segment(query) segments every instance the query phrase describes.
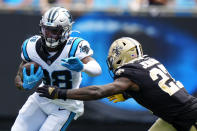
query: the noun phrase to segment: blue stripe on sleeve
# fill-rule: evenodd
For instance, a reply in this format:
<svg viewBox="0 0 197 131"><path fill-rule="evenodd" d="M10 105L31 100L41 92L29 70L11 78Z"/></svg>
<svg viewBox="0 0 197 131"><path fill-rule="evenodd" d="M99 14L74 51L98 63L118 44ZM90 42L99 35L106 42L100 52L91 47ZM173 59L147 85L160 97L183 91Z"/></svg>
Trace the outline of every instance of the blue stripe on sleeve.
<svg viewBox="0 0 197 131"><path fill-rule="evenodd" d="M28 39L24 41L22 49L24 57L26 61L30 61L30 59L27 53L26 46L27 48L27 44L29 40L30 39Z"/></svg>
<svg viewBox="0 0 197 131"><path fill-rule="evenodd" d="M82 38L79 38L75 39L75 40L71 48L69 53L69 57L74 57L75 55L75 53L79 44L83 39Z"/></svg>
<svg viewBox="0 0 197 131"><path fill-rule="evenodd" d="M71 122L75 116L77 114L72 112L71 112L69 116L69 117L64 125L61 129L60 131L66 131L66 130L68 126Z"/></svg>

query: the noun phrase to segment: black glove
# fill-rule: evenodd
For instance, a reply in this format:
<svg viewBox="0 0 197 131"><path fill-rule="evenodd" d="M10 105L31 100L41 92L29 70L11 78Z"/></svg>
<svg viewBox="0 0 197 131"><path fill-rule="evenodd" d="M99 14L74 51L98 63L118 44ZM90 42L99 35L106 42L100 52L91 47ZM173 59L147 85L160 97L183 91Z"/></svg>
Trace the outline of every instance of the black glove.
<svg viewBox="0 0 197 131"><path fill-rule="evenodd" d="M44 97L46 97L50 99L62 99L66 100L67 99L66 95L67 89L63 89L59 88L56 86L48 86L46 85L42 87L37 87L36 92L40 93L39 94L39 96Z"/></svg>

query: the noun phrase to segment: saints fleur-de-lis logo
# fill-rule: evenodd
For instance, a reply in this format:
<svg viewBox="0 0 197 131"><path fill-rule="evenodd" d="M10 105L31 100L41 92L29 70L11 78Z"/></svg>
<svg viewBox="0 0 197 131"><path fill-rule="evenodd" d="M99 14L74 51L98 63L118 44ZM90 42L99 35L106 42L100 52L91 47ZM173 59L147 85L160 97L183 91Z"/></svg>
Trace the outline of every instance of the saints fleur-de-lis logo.
<svg viewBox="0 0 197 131"><path fill-rule="evenodd" d="M122 47L117 45L112 51L113 54L114 52L116 56L119 56L121 52L119 51L123 49Z"/></svg>

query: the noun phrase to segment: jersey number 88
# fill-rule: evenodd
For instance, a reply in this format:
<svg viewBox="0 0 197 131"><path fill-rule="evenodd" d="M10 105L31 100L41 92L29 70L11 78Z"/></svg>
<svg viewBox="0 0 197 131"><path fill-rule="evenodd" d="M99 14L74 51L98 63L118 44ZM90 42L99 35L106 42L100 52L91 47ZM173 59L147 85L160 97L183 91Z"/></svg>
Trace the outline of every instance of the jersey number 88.
<svg viewBox="0 0 197 131"><path fill-rule="evenodd" d="M68 70L60 71L56 71L52 72L51 77L51 79L49 73L46 69L43 70L44 74L43 83L46 85L58 86L60 88L64 88L71 89L72 87L72 76L70 71Z"/></svg>

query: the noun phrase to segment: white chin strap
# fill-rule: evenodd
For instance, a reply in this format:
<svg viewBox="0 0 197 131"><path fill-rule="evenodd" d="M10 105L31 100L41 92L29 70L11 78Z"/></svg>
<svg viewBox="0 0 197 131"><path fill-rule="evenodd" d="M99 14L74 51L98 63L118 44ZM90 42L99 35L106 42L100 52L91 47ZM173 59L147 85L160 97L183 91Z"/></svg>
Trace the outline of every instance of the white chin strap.
<svg viewBox="0 0 197 131"><path fill-rule="evenodd" d="M46 46L50 48L56 48L58 45L59 41L51 43L47 41L46 42Z"/></svg>

